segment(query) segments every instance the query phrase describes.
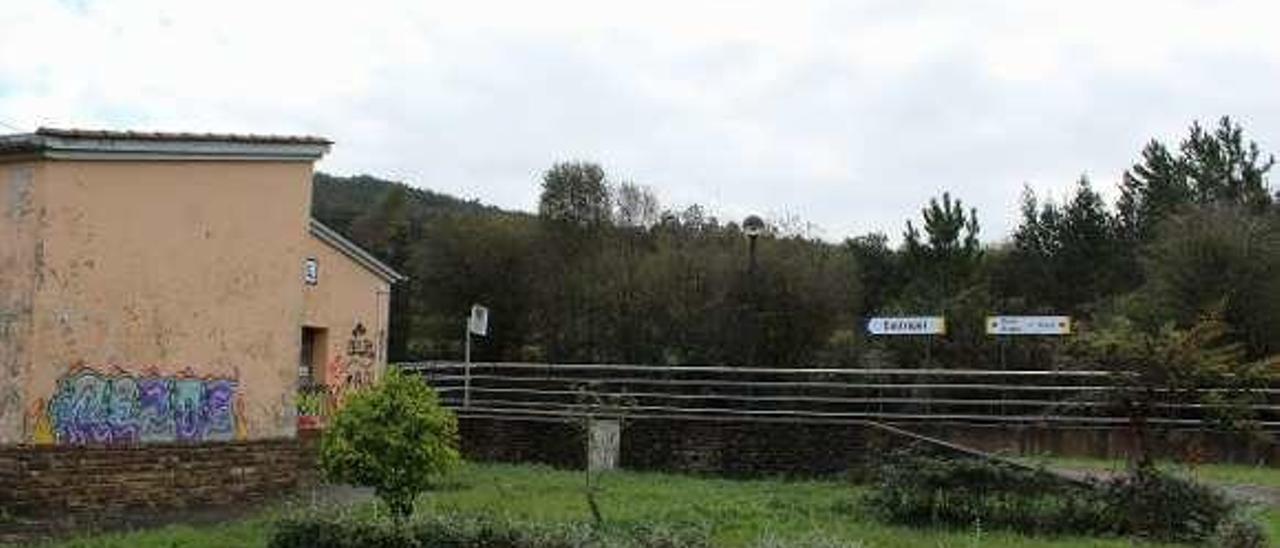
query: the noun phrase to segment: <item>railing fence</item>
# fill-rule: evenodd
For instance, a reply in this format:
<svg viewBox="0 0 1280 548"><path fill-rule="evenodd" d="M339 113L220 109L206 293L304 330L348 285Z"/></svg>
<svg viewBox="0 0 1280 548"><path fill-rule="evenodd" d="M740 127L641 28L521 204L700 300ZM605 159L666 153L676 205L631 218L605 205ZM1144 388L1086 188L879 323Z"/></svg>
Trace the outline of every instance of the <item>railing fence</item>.
<svg viewBox="0 0 1280 548"><path fill-rule="evenodd" d="M897 369L757 368L712 366L660 366L636 365L504 363L416 362L395 365L421 376L438 391L445 405L465 415L563 419L581 416L589 405L583 402L584 391L615 401L626 401L613 411L634 418L670 418L854 422L877 421L899 423L938 421L985 424L1123 425L1129 420L1117 413L1109 398L1116 389L1106 371ZM1186 404L1172 398L1156 406L1160 413L1151 422L1162 425L1196 427L1212 421L1212 409L1229 404ZM1280 430L1280 386L1257 390L1259 399L1246 405L1264 431ZM1203 392L1230 392L1230 387L1204 387Z"/></svg>

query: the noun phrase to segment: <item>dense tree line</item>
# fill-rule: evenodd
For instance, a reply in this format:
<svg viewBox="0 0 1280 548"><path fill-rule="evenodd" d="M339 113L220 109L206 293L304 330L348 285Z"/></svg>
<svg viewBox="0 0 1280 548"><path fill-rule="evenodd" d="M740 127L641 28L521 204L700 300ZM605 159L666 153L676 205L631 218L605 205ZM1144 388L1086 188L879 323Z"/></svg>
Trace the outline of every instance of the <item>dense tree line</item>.
<svg viewBox="0 0 1280 548"><path fill-rule="evenodd" d="M393 299L392 359L455 359L461 356L463 321L473 302L491 307L491 336L475 341L475 358L483 360L684 364L989 367L1043 367L1056 358L1059 339L998 340L984 334L983 319L988 314L1068 314L1086 329L1122 321L1147 329L1191 325L1206 312L1218 312L1252 357L1280 351L1280 212L1266 177L1274 162L1227 117L1209 129L1195 124L1175 147L1153 140L1122 178L1119 198L1113 208L1083 176L1065 199L1053 201L1024 190L1019 224L1007 241L982 246L978 212L948 192L928 202L894 247L886 233L873 233L833 243L813 237L798 220L772 220L753 246L740 224L711 217L701 206L665 207L645 185L611 180L601 166L587 162L556 163L543 174L537 214L511 212L369 177L342 178L316 175L315 214L411 277ZM945 315L950 327L947 336L926 340L869 340L863 328L867 316L895 314Z"/></svg>

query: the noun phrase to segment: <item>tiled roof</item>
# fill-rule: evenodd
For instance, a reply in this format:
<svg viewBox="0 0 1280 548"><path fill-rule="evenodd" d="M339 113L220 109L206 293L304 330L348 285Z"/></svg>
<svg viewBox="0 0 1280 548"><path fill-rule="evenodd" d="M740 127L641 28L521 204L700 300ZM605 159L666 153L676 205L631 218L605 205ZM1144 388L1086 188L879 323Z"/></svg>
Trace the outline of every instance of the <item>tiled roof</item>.
<svg viewBox="0 0 1280 548"><path fill-rule="evenodd" d="M325 145L334 144L330 140L316 136L270 135L264 134L236 134L173 132L149 132L51 128L41 127L34 133L37 135L55 137L128 140L179 141L204 141L283 144L320 144Z"/></svg>
<svg viewBox="0 0 1280 548"><path fill-rule="evenodd" d="M0 135L0 154L10 158L34 156L49 159L108 160L277 160L286 161L317 160L329 151L332 141L316 136L158 132L41 128L33 133Z"/></svg>

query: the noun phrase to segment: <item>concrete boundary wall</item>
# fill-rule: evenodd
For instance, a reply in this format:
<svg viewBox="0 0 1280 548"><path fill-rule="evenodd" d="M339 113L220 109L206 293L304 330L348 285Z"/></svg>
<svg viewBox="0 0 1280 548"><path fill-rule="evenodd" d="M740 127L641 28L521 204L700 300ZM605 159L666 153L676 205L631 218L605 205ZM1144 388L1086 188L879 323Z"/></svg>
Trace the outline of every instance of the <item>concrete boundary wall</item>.
<svg viewBox="0 0 1280 548"><path fill-rule="evenodd" d="M1118 428L1000 427L961 424L897 425L903 432L884 425L788 420L763 421L738 419L696 420L673 418L669 419L633 419L625 421L621 432L619 463L623 469L665 471L745 477L779 475L791 476L860 475L869 470L869 465L890 454L894 449L911 446L968 458L980 451L1010 456L1051 453L1063 456L1110 458L1123 458L1129 450L1132 436ZM539 463L561 468L582 468L585 464L585 443L581 426L561 419L508 416L463 416L459 418L462 452L467 459L479 461ZM1203 431L1179 431L1166 438L1166 449L1199 461L1280 465L1280 451L1271 443L1246 443L1230 436ZM915 438L911 434L930 436L954 444L949 446Z"/></svg>
<svg viewBox="0 0 1280 548"><path fill-rule="evenodd" d="M910 447L967 458L976 457L975 452L902 434L889 427L832 422L802 422L789 420L755 421L728 419L701 420L648 418L625 420L621 429L619 463L623 469L678 472L736 477L782 476L861 475L870 465L897 448ZM488 462L535 463L561 468L579 469L585 466L586 449L583 428L573 421L525 417L461 416L459 422L462 454L469 460Z"/></svg>
<svg viewBox="0 0 1280 548"><path fill-rule="evenodd" d="M937 437L960 445L992 453L1032 456L1049 454L1061 456L1118 459L1125 459L1133 447L1134 436L1128 429L1119 427L1095 427L1036 425L984 425L939 423L925 424L913 423L902 427L921 434ZM1171 429L1155 435L1156 448L1163 456L1201 463L1229 463L1255 465L1280 466L1280 446L1260 434L1255 437L1201 429Z"/></svg>

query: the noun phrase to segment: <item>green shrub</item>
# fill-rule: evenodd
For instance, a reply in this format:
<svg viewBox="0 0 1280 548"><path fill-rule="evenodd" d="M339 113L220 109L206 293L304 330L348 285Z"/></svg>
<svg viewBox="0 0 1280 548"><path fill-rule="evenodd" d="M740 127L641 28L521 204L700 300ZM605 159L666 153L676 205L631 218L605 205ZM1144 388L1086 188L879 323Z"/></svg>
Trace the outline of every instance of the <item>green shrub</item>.
<svg viewBox="0 0 1280 548"><path fill-rule="evenodd" d="M913 454L899 454L881 467L878 481L863 500L863 506L884 521L897 524L967 528L978 525L986 529L1007 529L1025 533L1129 535L1160 541L1201 542L1213 540L1214 546L1265 546L1265 536L1257 525L1242 513L1239 504L1210 487L1153 468L1098 484L1079 484L1040 470L1027 469L1001 462L975 459L959 460Z"/></svg>
<svg viewBox="0 0 1280 548"><path fill-rule="evenodd" d="M332 421L323 438L320 463L327 480L373 487L377 495L398 518L412 513L414 498L461 462L457 446L457 421L452 412L440 406L435 392L418 378L389 370L380 382L371 389L352 394Z"/></svg>
<svg viewBox="0 0 1280 548"><path fill-rule="evenodd" d="M708 530L692 527L669 527L645 524L612 526L599 528L583 523L543 523L515 521L484 515L442 514L422 517L399 523L376 519L358 519L347 516L310 516L288 519L276 524L269 542L270 548L394 548L398 547L547 548L611 547L699 548L710 545Z"/></svg>
<svg viewBox="0 0 1280 548"><path fill-rule="evenodd" d="M1264 548L1269 546L1267 536L1262 527L1254 517L1241 512L1237 512L1224 522L1220 524L1206 544L1219 548Z"/></svg>
<svg viewBox="0 0 1280 548"><path fill-rule="evenodd" d="M307 391L300 391L296 396L295 400L298 416L323 416L327 397L324 393L314 390Z"/></svg>
<svg viewBox="0 0 1280 548"><path fill-rule="evenodd" d="M1140 470L1134 474L1115 478L1103 487L1108 504L1114 509L1120 530L1136 535L1159 540L1181 542L1196 542L1205 540L1214 535L1219 526L1229 521L1238 506L1220 492L1208 486L1156 469Z"/></svg>
<svg viewBox="0 0 1280 548"><path fill-rule="evenodd" d="M965 528L978 524L985 528L999 528L1031 533L1106 533L1112 531L1106 515L1110 508L1093 489L1061 479L1044 471L1023 469L1010 464L976 459L954 460L938 457L909 454L899 454L881 467L877 481L864 500L864 507L885 521L909 525L942 525Z"/></svg>

